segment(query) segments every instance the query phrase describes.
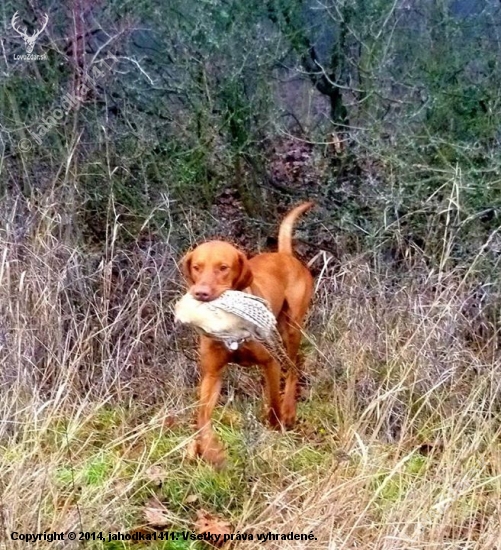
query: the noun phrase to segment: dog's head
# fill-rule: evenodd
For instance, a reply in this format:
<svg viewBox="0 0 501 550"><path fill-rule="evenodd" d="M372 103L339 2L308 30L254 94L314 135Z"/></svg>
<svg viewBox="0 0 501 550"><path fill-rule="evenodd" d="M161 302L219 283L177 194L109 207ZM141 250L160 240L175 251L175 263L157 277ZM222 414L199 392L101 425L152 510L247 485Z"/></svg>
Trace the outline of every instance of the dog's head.
<svg viewBox="0 0 501 550"><path fill-rule="evenodd" d="M211 241L198 246L184 257L182 261L183 272L190 286L189 291L198 301L210 301L216 299L226 290L243 290L252 283L252 273L246 256L232 245L223 241Z"/></svg>

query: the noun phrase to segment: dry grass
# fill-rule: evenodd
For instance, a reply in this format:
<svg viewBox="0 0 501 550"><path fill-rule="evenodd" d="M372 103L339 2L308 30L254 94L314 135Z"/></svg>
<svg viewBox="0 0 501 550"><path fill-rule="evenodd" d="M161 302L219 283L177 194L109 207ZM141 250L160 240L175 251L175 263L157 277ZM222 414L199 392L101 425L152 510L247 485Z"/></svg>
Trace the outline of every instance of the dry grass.
<svg viewBox="0 0 501 550"><path fill-rule="evenodd" d="M261 399L251 382L242 397L237 388L250 380L232 371L223 406L217 410L217 427L230 452L228 469L220 474L204 464L188 461L195 379L192 340L173 332L170 304L177 294L175 252L169 243L148 242L126 248L117 246L118 221L112 217L106 248L92 255L71 243L52 198L21 215L18 204L6 204L0 238L1 380L0 471L2 535L7 548L26 548L26 543L11 541L11 532L128 531L146 524L145 508L153 495L162 503L166 523L172 531L192 531L197 510L203 508L230 521L236 533L313 533L317 540L306 543L282 540L244 543L249 547L281 548L446 549L498 549L501 525L500 360L495 315L474 300L473 266L463 272L433 271L415 261L408 273L390 275L368 259L347 260L336 273L322 275L304 349L308 382L301 402L297 430L287 434L272 433L257 420ZM201 542L160 542L152 548L200 548ZM88 548L129 548L125 543L86 542ZM53 548L56 543L42 542L31 544L31 548ZM20 231L20 217L28 220Z"/></svg>

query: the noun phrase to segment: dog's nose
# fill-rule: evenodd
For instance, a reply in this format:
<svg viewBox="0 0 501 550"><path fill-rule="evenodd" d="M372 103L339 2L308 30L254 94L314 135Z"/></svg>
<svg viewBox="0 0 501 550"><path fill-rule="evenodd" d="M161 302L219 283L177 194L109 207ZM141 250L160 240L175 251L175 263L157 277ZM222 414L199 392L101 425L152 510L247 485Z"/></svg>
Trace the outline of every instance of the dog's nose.
<svg viewBox="0 0 501 550"><path fill-rule="evenodd" d="M197 290L194 292L194 296L197 300L202 301L209 301L210 297L210 293L208 291L204 290Z"/></svg>

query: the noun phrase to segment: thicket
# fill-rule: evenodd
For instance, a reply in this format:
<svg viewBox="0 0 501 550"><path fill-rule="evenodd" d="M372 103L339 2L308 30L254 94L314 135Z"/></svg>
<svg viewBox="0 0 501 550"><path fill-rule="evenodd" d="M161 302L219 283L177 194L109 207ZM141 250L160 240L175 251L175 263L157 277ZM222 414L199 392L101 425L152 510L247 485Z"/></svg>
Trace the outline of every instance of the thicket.
<svg viewBox="0 0 501 550"><path fill-rule="evenodd" d="M496 264L501 244L497 233L501 204L499 142L501 80L498 2L347 0L325 4L300 0L171 2L160 5L150 2L92 2L77 0L50 16L49 26L36 43L35 52L47 53L47 61L15 61L14 54L24 52L21 39L4 19L5 55L0 100L2 115L2 175L4 196L13 196L27 207L56 190L59 211L73 238L104 242L111 198L127 238L136 238L147 218L155 231L173 230L181 247L186 245L183 224L188 209L205 221L192 228L195 235L226 229L207 214L222 200L238 202L252 229L303 197L313 197L324 207L321 220L328 231L319 231L320 242L309 240L332 252L383 249L393 260L415 248L433 263L442 257L444 239L453 242L448 259L456 264L468 261L485 245L488 260ZM61 104L65 94L78 99L40 139L32 137ZM22 10L24 23L31 32L39 26L44 7L41 3L37 12ZM6 2L5 15L23 7Z"/></svg>

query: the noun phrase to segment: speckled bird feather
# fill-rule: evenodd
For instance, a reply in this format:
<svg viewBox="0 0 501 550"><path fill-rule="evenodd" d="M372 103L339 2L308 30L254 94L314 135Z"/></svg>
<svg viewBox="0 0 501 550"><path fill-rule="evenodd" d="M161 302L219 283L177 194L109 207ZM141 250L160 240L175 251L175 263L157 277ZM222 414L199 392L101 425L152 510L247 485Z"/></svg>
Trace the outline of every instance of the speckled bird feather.
<svg viewBox="0 0 501 550"><path fill-rule="evenodd" d="M230 350L235 351L241 343L247 340L255 340L262 344L273 357L283 366L296 369L295 365L289 358L284 347L282 339L276 327L276 319L267 301L262 298L246 293L238 291L229 290L224 292L216 299L209 302L201 302L196 300L187 293L176 305L176 320L193 325L209 336L223 341Z"/></svg>

